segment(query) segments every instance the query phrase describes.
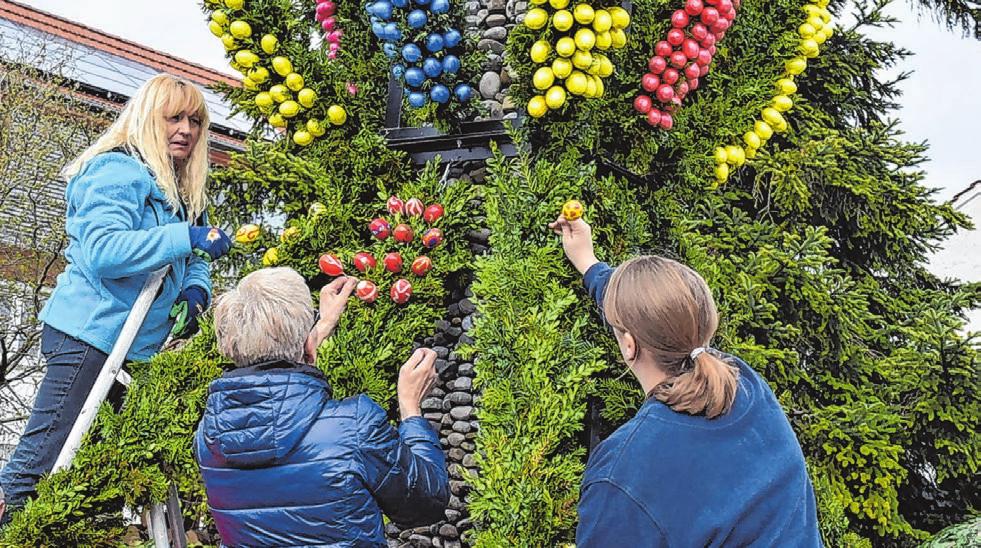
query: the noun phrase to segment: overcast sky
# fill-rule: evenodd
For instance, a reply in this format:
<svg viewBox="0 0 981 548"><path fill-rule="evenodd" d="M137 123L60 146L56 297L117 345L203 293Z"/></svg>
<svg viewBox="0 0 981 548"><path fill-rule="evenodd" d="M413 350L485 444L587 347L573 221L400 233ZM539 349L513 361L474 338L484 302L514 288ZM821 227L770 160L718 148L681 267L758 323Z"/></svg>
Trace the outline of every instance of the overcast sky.
<svg viewBox="0 0 981 548"><path fill-rule="evenodd" d="M930 142L927 184L940 188L939 199L948 198L981 176L981 137L978 133L981 111L981 42L963 38L942 28L928 17L920 19L910 11L908 0L896 0L891 11L904 21L899 27L882 34L917 54L899 68L915 72L903 85L902 109L898 115L910 140ZM226 73L232 73L227 64L221 44L208 30L198 2L191 0L175 0L167 2L138 0L17 0L35 7Z"/></svg>

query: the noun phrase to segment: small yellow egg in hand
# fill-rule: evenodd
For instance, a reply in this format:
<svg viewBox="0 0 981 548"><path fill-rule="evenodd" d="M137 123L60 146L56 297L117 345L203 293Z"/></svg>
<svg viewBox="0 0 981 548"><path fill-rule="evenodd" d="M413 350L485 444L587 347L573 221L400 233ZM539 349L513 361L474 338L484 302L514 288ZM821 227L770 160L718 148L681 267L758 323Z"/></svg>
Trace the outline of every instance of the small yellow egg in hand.
<svg viewBox="0 0 981 548"><path fill-rule="evenodd" d="M584 207L582 203L576 200L568 200L563 206L562 211L562 215L565 220L571 222L582 218L584 211Z"/></svg>

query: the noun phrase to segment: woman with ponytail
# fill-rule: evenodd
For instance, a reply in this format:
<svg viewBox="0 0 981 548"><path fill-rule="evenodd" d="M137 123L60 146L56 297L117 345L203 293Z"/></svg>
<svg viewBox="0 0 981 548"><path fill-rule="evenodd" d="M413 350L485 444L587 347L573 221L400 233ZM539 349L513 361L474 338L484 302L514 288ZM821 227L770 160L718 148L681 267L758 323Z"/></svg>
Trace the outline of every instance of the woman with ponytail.
<svg viewBox="0 0 981 548"><path fill-rule="evenodd" d="M720 320L711 292L699 273L675 261L657 256L639 256L613 268L595 258L590 226L582 220L568 221L561 217L549 226L561 237L567 257L584 277L584 284L612 328L624 360L648 397L636 415L597 447L590 456L582 486L576 542L578 548L598 547L821 546L814 494L800 446L774 394L763 378L745 363L709 347Z"/></svg>

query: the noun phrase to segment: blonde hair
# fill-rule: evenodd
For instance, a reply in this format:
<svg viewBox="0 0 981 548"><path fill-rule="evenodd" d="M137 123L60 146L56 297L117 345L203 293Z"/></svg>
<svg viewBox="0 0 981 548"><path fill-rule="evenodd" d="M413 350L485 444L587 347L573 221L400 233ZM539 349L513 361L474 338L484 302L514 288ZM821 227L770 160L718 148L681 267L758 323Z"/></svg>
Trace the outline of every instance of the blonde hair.
<svg viewBox="0 0 981 548"><path fill-rule="evenodd" d="M638 347L651 352L656 363L664 369L670 378L654 389L652 395L676 411L713 418L728 412L733 403L738 385L738 369L709 352L702 352L691 358L692 350L708 346L718 326L718 312L709 287L701 276L690 268L675 261L658 256L640 256L622 263L611 276L604 298L604 313L608 322L617 330L630 333L636 340Z"/></svg>
<svg viewBox="0 0 981 548"><path fill-rule="evenodd" d="M166 196L169 204L175 211L179 211L182 202L186 205L189 220L193 220L202 214L207 206L206 186L208 169L208 134L209 118L203 94L199 88L187 80L167 74L160 74L149 79L135 93L113 124L87 149L64 169L62 175L67 180L81 172L87 163L99 154L121 147L125 147L130 154L137 153L155 176L157 184ZM187 161L177 171L168 151L168 137L166 133L166 118L182 112L195 112L201 119L201 134Z"/></svg>
<svg viewBox="0 0 981 548"><path fill-rule="evenodd" d="M218 298L214 312L215 331L220 351L239 367L250 365L267 360L282 360L297 361L302 358L306 339L313 325L314 317L311 294L300 274L290 268L280 267L259 270L244 277L235 288Z"/></svg>

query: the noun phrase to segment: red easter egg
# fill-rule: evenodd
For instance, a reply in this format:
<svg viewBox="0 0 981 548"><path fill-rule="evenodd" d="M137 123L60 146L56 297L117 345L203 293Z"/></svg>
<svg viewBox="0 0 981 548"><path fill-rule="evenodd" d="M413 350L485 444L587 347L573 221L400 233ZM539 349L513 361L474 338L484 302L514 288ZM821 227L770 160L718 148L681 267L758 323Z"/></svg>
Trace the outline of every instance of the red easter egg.
<svg viewBox="0 0 981 548"><path fill-rule="evenodd" d="M423 214L423 217L426 222L431 224L443 216L444 212L443 206L439 204L432 204L426 208Z"/></svg>
<svg viewBox="0 0 981 548"><path fill-rule="evenodd" d="M726 19L720 19L714 23L710 27L711 32L716 35L717 40L721 40L724 35L730 24Z"/></svg>
<svg viewBox="0 0 981 548"><path fill-rule="evenodd" d="M650 73L646 73L642 78L642 86L646 91L650 92L654 92L659 87L660 83L660 78L656 75Z"/></svg>
<svg viewBox="0 0 981 548"><path fill-rule="evenodd" d="M405 202L404 211L408 216L418 217L422 215L425 207L422 201L417 198L413 198Z"/></svg>
<svg viewBox="0 0 981 548"><path fill-rule="evenodd" d="M675 92L678 99L684 99L689 91L689 86L685 81L678 83L675 89Z"/></svg>
<svg viewBox="0 0 981 548"><path fill-rule="evenodd" d="M728 12L733 11L733 3L729 0L718 0L716 7L720 14L723 14Z"/></svg>
<svg viewBox="0 0 981 548"><path fill-rule="evenodd" d="M424 276L432 269L433 265L431 259L426 256L419 256L411 263L411 269L414 274L420 277Z"/></svg>
<svg viewBox="0 0 981 548"><path fill-rule="evenodd" d="M661 77L662 83L670 85L674 84L678 81L680 77L679 73L676 69L670 68L665 70Z"/></svg>
<svg viewBox="0 0 981 548"><path fill-rule="evenodd" d="M702 0L686 0L685 6L685 10L688 15L693 16L699 15L702 11L704 7Z"/></svg>
<svg viewBox="0 0 981 548"><path fill-rule="evenodd" d="M316 14L317 20L321 21L335 13L334 6L324 3L317 5L316 10Z"/></svg>
<svg viewBox="0 0 981 548"><path fill-rule="evenodd" d="M409 225L405 224L400 224L395 227L393 233L394 239L399 242L403 243L407 243L411 242L414 236L412 229Z"/></svg>
<svg viewBox="0 0 981 548"><path fill-rule="evenodd" d="M689 65L685 68L685 76L687 80L691 80L696 79L700 76L700 69L699 65L693 63Z"/></svg>
<svg viewBox="0 0 981 548"><path fill-rule="evenodd" d="M666 58L672 53L673 49L672 45L666 41L658 41L655 46L655 55Z"/></svg>
<svg viewBox="0 0 981 548"><path fill-rule="evenodd" d="M700 41L701 46L704 48L708 48L712 47L716 44L717 40L716 35L709 33L705 38Z"/></svg>
<svg viewBox="0 0 981 548"><path fill-rule="evenodd" d="M714 45L713 45L709 47L708 50L713 57L717 52L717 47Z"/></svg>
<svg viewBox="0 0 981 548"><path fill-rule="evenodd" d="M695 23L690 30L691 36L696 40L701 41L710 33L707 27L701 23Z"/></svg>
<svg viewBox="0 0 981 548"><path fill-rule="evenodd" d="M688 82L689 86L691 90L695 90L698 89L700 83L699 78L695 77L697 78L689 79Z"/></svg>
<svg viewBox="0 0 981 548"><path fill-rule="evenodd" d="M649 60L648 67L650 72L654 74L661 74L667 66L667 61L664 57L658 56L654 56Z"/></svg>
<svg viewBox="0 0 981 548"><path fill-rule="evenodd" d="M646 119L649 125L656 127L659 125L662 114L660 110L656 109L652 109L646 114Z"/></svg>
<svg viewBox="0 0 981 548"><path fill-rule="evenodd" d="M719 20L719 11L715 8L710 7L706 7L700 15L701 22L706 25L710 26Z"/></svg>
<svg viewBox="0 0 981 548"><path fill-rule="evenodd" d="M384 240L387 239L391 232L391 227L387 220L380 218L375 218L369 225L369 229L374 237L380 240Z"/></svg>
<svg viewBox="0 0 981 548"><path fill-rule="evenodd" d="M384 268L388 271L394 273L400 273L403 267L403 260L401 256L398 252L388 252L383 259Z"/></svg>
<svg viewBox="0 0 981 548"><path fill-rule="evenodd" d="M377 287L373 282L366 280L362 280L357 283L355 290L355 294L358 298L367 303L371 303L375 301L378 295L378 291Z"/></svg>
<svg viewBox="0 0 981 548"><path fill-rule="evenodd" d="M684 67L688 59L685 54L681 51L676 51L671 54L670 61L671 65L676 68L680 68Z"/></svg>
<svg viewBox="0 0 981 548"><path fill-rule="evenodd" d="M712 55L708 49L701 49L698 54L696 61L697 65L702 66L710 66L712 59Z"/></svg>
<svg viewBox="0 0 981 548"><path fill-rule="evenodd" d="M322 271L329 276L341 276L344 272L343 265L337 257L331 254L323 254L319 260L319 266Z"/></svg>
<svg viewBox="0 0 981 548"><path fill-rule="evenodd" d="M355 254L352 260L356 269L362 273L366 272L369 268L374 268L377 264L376 260L373 255L367 252L360 252Z"/></svg>
<svg viewBox="0 0 981 548"><path fill-rule="evenodd" d="M638 95L634 101L634 107L636 111L642 114L646 114L650 111L652 106L652 102L650 97L646 95Z"/></svg>
<svg viewBox="0 0 981 548"><path fill-rule="evenodd" d="M700 69L700 78L705 76L707 75L709 71L709 67L707 66L701 66Z"/></svg>
<svg viewBox="0 0 981 548"><path fill-rule="evenodd" d="M661 116L660 125L663 129L668 130L672 129L673 125L673 117L669 114L666 113Z"/></svg>
<svg viewBox="0 0 981 548"><path fill-rule="evenodd" d="M681 51L683 52L687 59L692 59L696 58L701 48L696 40L690 39L686 39L682 45Z"/></svg>
<svg viewBox="0 0 981 548"><path fill-rule="evenodd" d="M674 28L668 32L667 37L667 42L672 46L678 46L682 44L685 38L684 31Z"/></svg>
<svg viewBox="0 0 981 548"><path fill-rule="evenodd" d="M404 304L409 301L412 294L412 285L407 279L398 279L392 286L390 290L390 296L393 301L398 304Z"/></svg>
<svg viewBox="0 0 981 548"><path fill-rule="evenodd" d="M396 196L392 195L388 200L386 205L388 210L391 214L398 214L403 212L404 206L404 202Z"/></svg>
<svg viewBox="0 0 981 548"><path fill-rule="evenodd" d="M442 243L443 239L442 231L438 228L431 228L424 233L421 239L423 243L426 247L431 249L436 247Z"/></svg>
<svg viewBox="0 0 981 548"><path fill-rule="evenodd" d="M333 31L335 29L336 21L333 17L329 17L324 19L321 24L324 32L328 33Z"/></svg>
<svg viewBox="0 0 981 548"><path fill-rule="evenodd" d="M664 84L658 88L656 93L659 101L663 103L667 103L671 101L674 97L674 89L669 84Z"/></svg>
<svg viewBox="0 0 981 548"><path fill-rule="evenodd" d="M677 10L671 15L671 20L672 26L676 28L681 29L685 27L689 24L689 17L687 13L683 10Z"/></svg>

